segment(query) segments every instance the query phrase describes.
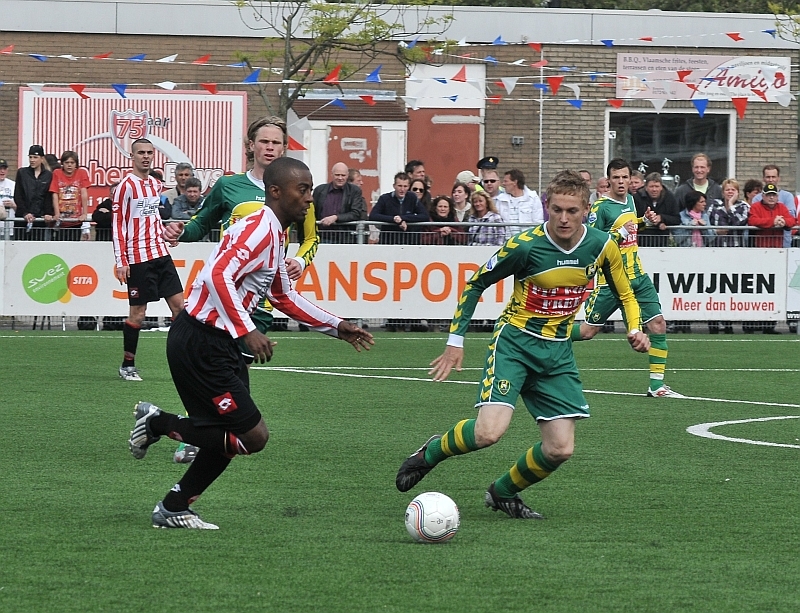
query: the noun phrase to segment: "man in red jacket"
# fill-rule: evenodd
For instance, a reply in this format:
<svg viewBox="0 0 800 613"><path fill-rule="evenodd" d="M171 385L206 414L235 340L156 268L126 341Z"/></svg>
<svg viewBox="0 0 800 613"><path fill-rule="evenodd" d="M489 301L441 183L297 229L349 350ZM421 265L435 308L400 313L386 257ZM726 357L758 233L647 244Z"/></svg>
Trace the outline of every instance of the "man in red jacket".
<svg viewBox="0 0 800 613"><path fill-rule="evenodd" d="M797 220L785 206L779 202L779 192L777 186L772 183L767 183L764 187L761 202L752 203L748 218L748 225L755 226L762 229L755 234L755 246L765 248L782 248L784 228L790 228L796 224Z"/></svg>

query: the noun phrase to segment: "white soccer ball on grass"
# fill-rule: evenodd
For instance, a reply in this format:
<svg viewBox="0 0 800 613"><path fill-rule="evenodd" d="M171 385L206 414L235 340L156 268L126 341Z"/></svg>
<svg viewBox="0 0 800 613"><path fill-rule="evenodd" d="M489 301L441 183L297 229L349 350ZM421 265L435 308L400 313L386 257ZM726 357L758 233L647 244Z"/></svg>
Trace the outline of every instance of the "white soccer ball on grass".
<svg viewBox="0 0 800 613"><path fill-rule="evenodd" d="M415 541L423 543L440 543L448 541L454 537L460 526L460 517L458 507L452 499L442 493L434 492L426 492L415 497L407 507L405 515L405 523L407 531Z"/></svg>

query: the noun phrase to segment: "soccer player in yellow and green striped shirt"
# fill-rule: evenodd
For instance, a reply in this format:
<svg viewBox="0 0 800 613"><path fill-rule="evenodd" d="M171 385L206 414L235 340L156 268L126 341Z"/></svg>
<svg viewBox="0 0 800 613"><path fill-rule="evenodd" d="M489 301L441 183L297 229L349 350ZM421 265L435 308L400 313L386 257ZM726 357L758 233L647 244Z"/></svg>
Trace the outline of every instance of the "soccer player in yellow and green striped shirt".
<svg viewBox="0 0 800 613"><path fill-rule="evenodd" d="M639 257L637 239L639 226L645 219L637 217L634 202L628 190L630 184L631 168L625 159L617 158L608 163L607 174L611 185L610 192L592 205L588 219L588 225L610 233L619 245L627 275L641 310L642 320L648 332L651 344L649 355L650 381L647 397L684 397L663 383L668 351L666 336L666 323L663 317L659 297L651 280L645 273ZM585 304L585 321L572 329L572 341L589 340L595 336L614 312L620 307L620 302L611 290L603 275L599 274L595 288ZM649 208L645 216L650 214Z"/></svg>
<svg viewBox="0 0 800 613"><path fill-rule="evenodd" d="M585 289L598 270L602 270L625 308L629 342L636 351L647 352L650 340L639 330L640 312L629 283L618 246L609 234L582 224L589 207L589 188L577 172L567 171L558 174L547 188L549 221L511 237L469 280L458 302L445 352L433 361L431 373L435 381L445 381L452 369L461 370L464 336L480 296L490 286L507 277L514 276L514 293L497 322L489 345L476 404L478 418L463 420L443 435L433 437L401 465L395 483L400 492L409 490L442 460L490 446L499 440L509 425L519 396L539 426L542 439L522 455L508 472L491 484L485 496L486 505L518 519L537 519L542 517L523 503L518 492L547 477L573 454L575 420L590 416L569 339L575 314L579 310Z"/></svg>

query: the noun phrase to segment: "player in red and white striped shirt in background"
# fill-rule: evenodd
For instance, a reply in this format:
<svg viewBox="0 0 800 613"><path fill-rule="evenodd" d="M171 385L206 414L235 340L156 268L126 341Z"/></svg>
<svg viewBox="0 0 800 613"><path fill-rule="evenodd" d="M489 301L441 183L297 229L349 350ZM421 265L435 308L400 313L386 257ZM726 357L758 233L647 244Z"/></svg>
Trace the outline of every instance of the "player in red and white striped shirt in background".
<svg viewBox="0 0 800 613"><path fill-rule="evenodd" d="M112 216L113 244L116 263L115 275L121 284L127 284L129 305L129 315L123 326L124 359L118 375L125 380L142 381L141 377L135 365L135 358L141 326L146 314L147 303L165 298L174 318L184 307L183 288L166 244L162 238L163 228L159 213L159 208L162 185L160 181L149 175L155 154L153 145L147 138L133 141L131 148L133 170L118 184L113 197Z"/></svg>
<svg viewBox="0 0 800 613"><path fill-rule="evenodd" d="M249 391L249 372L237 340L241 338L258 362L271 360L273 343L257 329L250 316L262 296L288 316L316 330L344 340L359 351L373 344L372 334L323 310L299 295L292 287L286 271L284 245L284 233L291 223L302 222L312 202L312 178L307 166L296 159L280 158L271 163L264 172L266 199L264 207L231 225L192 285L186 308L176 319L170 329L167 342L167 356L172 378L189 418L168 413L148 402L138 402L134 414L135 424L129 440L130 453L137 459L143 458L149 446L164 436L199 447L197 455L183 477L156 506L152 514L152 526L163 528L216 529L216 525L204 521L189 507L226 468L235 455L247 455L261 451L268 440L268 429Z"/></svg>

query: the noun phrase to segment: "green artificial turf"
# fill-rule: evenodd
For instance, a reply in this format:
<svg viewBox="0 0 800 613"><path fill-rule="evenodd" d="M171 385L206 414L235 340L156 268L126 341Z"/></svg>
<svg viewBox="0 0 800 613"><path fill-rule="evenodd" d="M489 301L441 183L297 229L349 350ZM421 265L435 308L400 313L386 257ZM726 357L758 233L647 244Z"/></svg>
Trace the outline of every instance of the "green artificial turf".
<svg viewBox="0 0 800 613"><path fill-rule="evenodd" d="M126 450L134 403L146 399L174 412L181 408L166 365L164 333L142 333L137 360L144 382L122 382L116 375L123 347L120 333L8 332L0 336L0 372L4 372L0 413L0 513L0 612L178 611L396 611L537 611L797 611L800 607L800 514L797 503L798 448L764 446L692 436L685 429L697 424L800 414L796 336L670 337L667 384L694 399L647 399L647 357L633 353L621 335L604 335L574 346L593 417L578 424L575 456L551 477L522 495L547 521L513 521L483 507L483 492L539 437L534 422L521 404L506 436L492 448L444 462L411 492L400 494L393 485L400 461L429 437L470 416L488 335L467 337L465 369L446 383L429 382L426 365L444 349L444 334L379 334L373 351L357 355L348 345L317 334L279 333L273 361L251 372L251 388L272 434L264 452L237 460L194 506L203 518L220 526L220 531L154 530L150 524L151 509L185 470L170 461L176 444L164 438L139 462ZM410 540L402 523L405 507L415 494L430 490L444 492L460 505L462 528L449 544L421 545ZM800 418L717 426L713 433L735 438L800 446Z"/></svg>

